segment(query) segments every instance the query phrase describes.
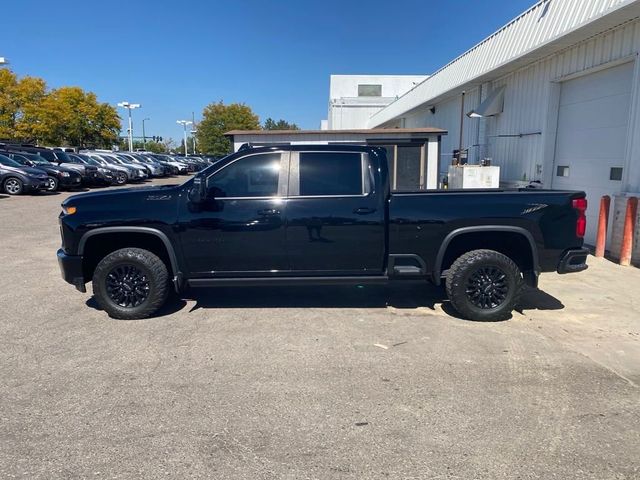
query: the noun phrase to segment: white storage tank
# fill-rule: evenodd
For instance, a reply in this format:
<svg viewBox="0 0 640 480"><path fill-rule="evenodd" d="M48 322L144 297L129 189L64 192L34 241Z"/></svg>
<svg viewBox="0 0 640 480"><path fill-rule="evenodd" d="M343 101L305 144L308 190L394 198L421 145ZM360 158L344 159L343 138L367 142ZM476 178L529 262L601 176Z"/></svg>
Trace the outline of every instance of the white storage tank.
<svg viewBox="0 0 640 480"><path fill-rule="evenodd" d="M499 188L500 178L500 166L462 165L450 165L448 175L448 189L486 189Z"/></svg>

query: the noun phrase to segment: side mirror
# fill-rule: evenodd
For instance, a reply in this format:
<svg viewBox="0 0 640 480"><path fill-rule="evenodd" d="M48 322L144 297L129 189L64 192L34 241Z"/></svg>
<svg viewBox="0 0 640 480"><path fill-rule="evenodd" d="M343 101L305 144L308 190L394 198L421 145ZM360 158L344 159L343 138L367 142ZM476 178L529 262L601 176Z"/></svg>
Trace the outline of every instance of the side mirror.
<svg viewBox="0 0 640 480"><path fill-rule="evenodd" d="M189 199L192 203L197 204L202 203L205 198L206 194L206 183L205 179L201 176L196 176L193 181L192 187L189 192Z"/></svg>
<svg viewBox="0 0 640 480"><path fill-rule="evenodd" d="M35 162L31 161L32 160L28 160L27 163L28 166L33 167L36 165Z"/></svg>

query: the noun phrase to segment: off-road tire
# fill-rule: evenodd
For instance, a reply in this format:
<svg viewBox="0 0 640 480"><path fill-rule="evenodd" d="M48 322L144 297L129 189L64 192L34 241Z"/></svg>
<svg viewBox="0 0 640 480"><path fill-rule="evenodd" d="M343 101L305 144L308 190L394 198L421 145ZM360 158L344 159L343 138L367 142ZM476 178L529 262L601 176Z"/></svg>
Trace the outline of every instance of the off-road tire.
<svg viewBox="0 0 640 480"><path fill-rule="evenodd" d="M10 177L5 179L3 187L4 192L10 195L20 195L24 193L24 185L22 181L18 178L14 177Z"/></svg>
<svg viewBox="0 0 640 480"><path fill-rule="evenodd" d="M451 304L458 313L467 319L479 321L498 321L507 319L517 304L524 284L521 272L516 264L508 257L498 252L491 250L482 249L467 252L454 261L448 272L446 279L446 292ZM497 306L478 306L472 298L473 287L469 286L473 281L473 276L487 269L500 272L505 275L500 284L507 289L503 300Z"/></svg>
<svg viewBox="0 0 640 480"><path fill-rule="evenodd" d="M158 256L146 250L138 248L123 248L107 255L99 262L95 269L92 281L93 293L100 307L106 311L110 317L120 319L129 320L147 318L156 312L166 301L169 291L169 279L166 265ZM148 284L148 294L145 300L137 306L121 306L109 296L107 285L107 277L118 267L130 267L132 266L142 273Z"/></svg>

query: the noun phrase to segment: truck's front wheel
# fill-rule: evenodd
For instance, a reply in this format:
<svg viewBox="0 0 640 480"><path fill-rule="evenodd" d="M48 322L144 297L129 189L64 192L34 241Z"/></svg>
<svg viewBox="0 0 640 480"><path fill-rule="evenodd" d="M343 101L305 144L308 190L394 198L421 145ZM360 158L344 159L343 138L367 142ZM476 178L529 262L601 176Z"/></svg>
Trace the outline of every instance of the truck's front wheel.
<svg viewBox="0 0 640 480"><path fill-rule="evenodd" d="M111 317L121 319L139 319L148 317L157 311L166 301L169 289L167 268L163 261L156 255L146 250L138 248L123 248L107 255L97 264L92 280L94 296L99 304Z"/></svg>
<svg viewBox="0 0 640 480"><path fill-rule="evenodd" d="M464 254L454 261L447 275L446 282L447 295L453 307L464 317L472 320L485 321L495 321L507 319L517 303L523 284L522 275L517 265L508 257L498 252L491 250L474 250Z"/></svg>

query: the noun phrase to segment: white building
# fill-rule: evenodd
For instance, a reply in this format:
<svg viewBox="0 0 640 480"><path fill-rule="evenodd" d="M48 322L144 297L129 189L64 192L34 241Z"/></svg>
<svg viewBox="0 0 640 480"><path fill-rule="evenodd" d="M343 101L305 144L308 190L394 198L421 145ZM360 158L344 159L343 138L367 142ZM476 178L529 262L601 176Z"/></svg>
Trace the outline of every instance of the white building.
<svg viewBox="0 0 640 480"><path fill-rule="evenodd" d="M437 127L448 131L441 144L440 175L445 174L455 148L468 149L470 164L488 156L494 165L500 165L502 182L514 185L538 181L546 188L586 190L590 202L587 241L593 244L600 196L640 192L640 64L637 59L640 48L640 0L543 0L402 95L357 124L350 123L349 128L398 128ZM340 115L334 106L329 122L336 122ZM361 117L349 116L351 122Z"/></svg>
<svg viewBox="0 0 640 480"><path fill-rule="evenodd" d="M405 75L401 76L387 75L330 75L330 89L328 115L328 119L321 122L321 129L326 130L336 130L362 128L368 121L371 116L379 111L426 79L427 75Z"/></svg>

